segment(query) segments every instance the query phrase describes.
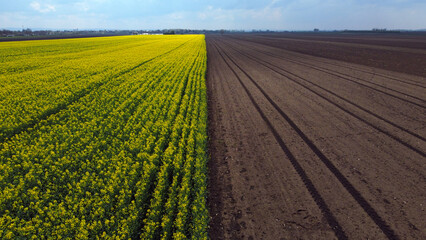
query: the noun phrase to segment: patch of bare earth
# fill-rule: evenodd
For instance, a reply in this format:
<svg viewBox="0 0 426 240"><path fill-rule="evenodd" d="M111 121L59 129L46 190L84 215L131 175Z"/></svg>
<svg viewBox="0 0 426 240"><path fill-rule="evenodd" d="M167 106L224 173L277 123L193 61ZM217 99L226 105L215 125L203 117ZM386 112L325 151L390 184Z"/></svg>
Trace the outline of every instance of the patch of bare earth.
<svg viewBox="0 0 426 240"><path fill-rule="evenodd" d="M405 73L410 69L403 67L395 70L403 73L357 64L349 63L343 59L319 57L294 51L285 46L286 42L279 39L248 36L229 37L212 35L206 37L208 53L209 146L210 154L209 202L211 215L210 238L215 239L426 239L425 203L426 195L426 82L420 71L416 72L417 76ZM372 51L375 45L369 45L364 52ZM381 61L387 62L385 53ZM379 47L377 51L385 51Z"/></svg>

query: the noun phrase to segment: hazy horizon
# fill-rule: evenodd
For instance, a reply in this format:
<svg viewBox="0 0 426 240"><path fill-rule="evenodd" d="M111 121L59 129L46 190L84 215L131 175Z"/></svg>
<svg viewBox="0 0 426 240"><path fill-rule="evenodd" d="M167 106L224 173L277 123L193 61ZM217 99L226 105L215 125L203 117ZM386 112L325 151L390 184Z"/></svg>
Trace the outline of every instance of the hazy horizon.
<svg viewBox="0 0 426 240"><path fill-rule="evenodd" d="M127 0L118 2L110 0L88 0L72 1L66 0L26 1L22 0L10 1L0 0L1 4L0 17L0 29L19 29L24 28L54 30L79 29L89 30L112 29L116 30L143 29L201 29L214 30L221 29L244 30L249 31L253 29L264 30L285 30L296 31L311 30L315 28L322 30L367 30L375 28L418 30L426 29L426 2L417 0L388 0L382 1L374 0L370 1L364 0L359 1L349 0L344 1L332 0L307 0L235 1L235 0L207 2L199 0L182 0L170 1L148 0Z"/></svg>

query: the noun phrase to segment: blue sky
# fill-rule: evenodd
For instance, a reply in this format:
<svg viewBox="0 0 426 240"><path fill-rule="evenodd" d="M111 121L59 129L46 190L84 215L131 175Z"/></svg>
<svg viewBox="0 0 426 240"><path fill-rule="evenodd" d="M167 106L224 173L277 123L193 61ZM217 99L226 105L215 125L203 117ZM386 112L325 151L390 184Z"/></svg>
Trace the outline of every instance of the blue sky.
<svg viewBox="0 0 426 240"><path fill-rule="evenodd" d="M75 29L153 29L176 28L205 29L242 29L246 30L257 29L284 30L311 30L315 28L331 30L336 29L369 29L376 28L399 29L426 29L426 0L276 0L263 1L259 0L219 0L215 1L201 0L80 0L75 1L65 0L0 0L0 28L10 28Z"/></svg>

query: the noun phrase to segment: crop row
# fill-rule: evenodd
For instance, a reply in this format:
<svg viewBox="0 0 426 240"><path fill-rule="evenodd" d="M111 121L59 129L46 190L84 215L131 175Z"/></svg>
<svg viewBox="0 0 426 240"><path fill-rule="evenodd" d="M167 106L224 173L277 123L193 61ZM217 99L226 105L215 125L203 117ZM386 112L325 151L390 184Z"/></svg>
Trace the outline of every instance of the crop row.
<svg viewBox="0 0 426 240"><path fill-rule="evenodd" d="M25 74L44 73L43 77L31 79L31 83L17 84L25 88L32 84L39 84L39 91L47 93L41 97L35 93L28 93L28 104L33 110L25 112L7 112L10 116L19 117L23 116L35 123L23 131L16 130L28 123L24 121L10 121L16 124L2 130L5 137L0 147L0 238L13 239L17 238L130 239L168 239L207 238L208 213L206 207L206 91L204 75L206 68L206 50L203 36L147 37L137 37L128 42L132 47L123 47L101 43L104 52L94 54L98 47L71 52L59 51L57 61L63 60L65 65L70 66L69 77L78 87L68 84L66 79L51 77L56 85L44 90L49 73L67 76L67 70L61 68L55 73L50 72L57 66L47 64L24 72ZM79 69L85 69L87 74L99 72L96 80L78 80ZM51 114L45 115L31 104L40 104L46 109L61 109ZM70 94L70 98L57 96L58 91ZM52 103L39 103L39 98ZM84 95L78 92L85 88ZM47 58L48 54L39 54Z"/></svg>
<svg viewBox="0 0 426 240"><path fill-rule="evenodd" d="M165 38L161 40L157 37L136 40L134 37L120 38L115 37L92 40L81 39L61 40L51 40L3 43L0 46L0 114L4 118L0 125L0 141L13 135L35 124L40 120L75 101L100 85L129 71L136 66L154 57L165 53L179 46L188 39Z"/></svg>

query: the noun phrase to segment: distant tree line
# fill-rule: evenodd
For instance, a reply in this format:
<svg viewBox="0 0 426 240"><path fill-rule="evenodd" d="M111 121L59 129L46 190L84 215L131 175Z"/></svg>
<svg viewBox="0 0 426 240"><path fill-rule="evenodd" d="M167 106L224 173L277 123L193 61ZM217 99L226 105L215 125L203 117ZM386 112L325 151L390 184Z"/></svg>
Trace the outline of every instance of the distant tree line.
<svg viewBox="0 0 426 240"><path fill-rule="evenodd" d="M145 30L80 30L76 29L72 30L34 30L27 28L28 29L16 30L12 30L4 29L0 30L0 37L34 37L41 36L62 37L66 37L93 36L104 36L127 35L152 34L163 34L167 35L174 34L216 34L239 33L251 32L256 33L263 33L276 32L269 30L257 30L253 29L252 31L238 30L227 30L223 29L215 30L209 30L203 29L199 30L187 29L167 29Z"/></svg>
<svg viewBox="0 0 426 240"><path fill-rule="evenodd" d="M127 35L131 33L131 31L129 30L77 30L79 29L71 30L32 30L29 28L25 29L19 30L10 30L4 29L0 30L0 36L2 37L11 36L15 36L15 37L19 36L23 37L36 36L47 36L70 35Z"/></svg>
<svg viewBox="0 0 426 240"><path fill-rule="evenodd" d="M87 37L108 36L131 35L141 35L162 34L166 35L179 34L218 34L225 35L223 34L248 33L286 33L291 32L295 33L300 32L320 32L319 28L316 28L310 31L281 31L254 29L250 31L242 30L227 30L223 29L213 30L200 29L202 30L184 29L167 29L145 30L81 30L77 29L71 30L33 30L29 28L19 30L0 29L0 41L20 40L41 39L70 38ZM331 32L370 33L380 33L413 32L408 30L391 30L376 28L369 30L320 30L324 33Z"/></svg>

